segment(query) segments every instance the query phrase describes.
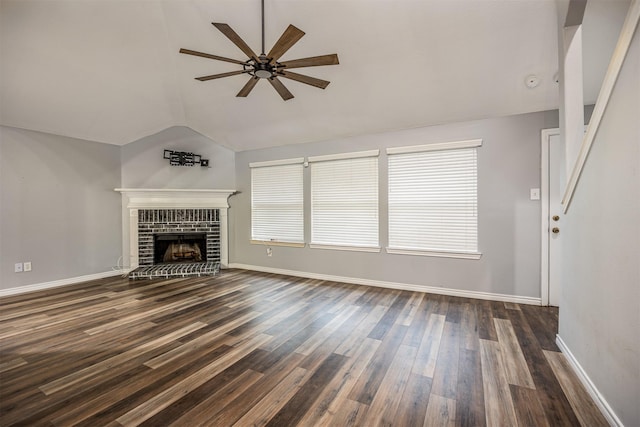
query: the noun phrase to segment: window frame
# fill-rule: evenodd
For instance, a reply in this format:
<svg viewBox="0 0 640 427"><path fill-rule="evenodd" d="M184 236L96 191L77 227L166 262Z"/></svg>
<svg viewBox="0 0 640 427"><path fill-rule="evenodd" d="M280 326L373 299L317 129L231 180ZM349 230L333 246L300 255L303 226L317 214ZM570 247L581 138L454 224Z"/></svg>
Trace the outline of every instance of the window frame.
<svg viewBox="0 0 640 427"><path fill-rule="evenodd" d="M305 247L305 231L304 188L304 158L292 158L288 159L249 163L251 187L250 202L251 209L250 218L250 226L251 230L250 243L273 246ZM254 199L255 195L254 182L254 170L283 166L293 166L298 164L300 168L299 196L300 195L299 205L301 225L300 233L300 240L291 240L272 238L274 239L264 239L256 238L254 231L255 219L254 214L255 210Z"/></svg>
<svg viewBox="0 0 640 427"><path fill-rule="evenodd" d="M481 258L482 254L479 249L479 222L478 199L478 153L477 148L482 147L482 139L469 140L400 147L386 148L387 160L387 169L388 173L387 180L388 189L387 210L387 219L388 243L385 251L390 254L395 254L451 258L470 259L476 260ZM476 245L475 250L466 251L432 248L433 249L413 248L391 245L392 200L391 169L391 161L392 156L396 155L465 149L475 148L475 191L475 241Z"/></svg>
<svg viewBox="0 0 640 427"><path fill-rule="evenodd" d="M308 160L310 167L310 193L311 197L310 204L310 238L309 247L315 249L352 251L378 253L381 251L380 238L380 182L379 161L380 149L364 151L317 156L310 156ZM314 165L318 165L325 162L333 162L345 160L364 159L367 158L375 159L375 191L371 193L375 195L375 228L376 244L362 244L352 243L348 244L338 243L331 243L314 241L314 228L316 216L314 214L314 185L316 184L314 176Z"/></svg>

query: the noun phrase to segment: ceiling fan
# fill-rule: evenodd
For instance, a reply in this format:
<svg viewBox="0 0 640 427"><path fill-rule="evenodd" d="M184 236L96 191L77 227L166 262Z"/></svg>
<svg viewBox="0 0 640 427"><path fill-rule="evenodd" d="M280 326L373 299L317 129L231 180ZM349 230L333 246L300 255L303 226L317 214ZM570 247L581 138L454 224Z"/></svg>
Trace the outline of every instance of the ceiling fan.
<svg viewBox="0 0 640 427"><path fill-rule="evenodd" d="M339 64L337 53L280 62L278 60L306 33L290 24L269 52L265 55L264 22L264 0L261 0L262 12L262 53L258 56L229 25L222 23L211 23L238 47L250 59L242 61L182 48L179 52L186 54L243 65L241 70L199 77L195 80L205 81L242 74L248 74L252 76L236 96L241 97L247 97L260 79L266 79L285 101L294 97L284 85L279 78L283 77L323 89L331 82L320 79L292 72L287 70L297 68Z"/></svg>

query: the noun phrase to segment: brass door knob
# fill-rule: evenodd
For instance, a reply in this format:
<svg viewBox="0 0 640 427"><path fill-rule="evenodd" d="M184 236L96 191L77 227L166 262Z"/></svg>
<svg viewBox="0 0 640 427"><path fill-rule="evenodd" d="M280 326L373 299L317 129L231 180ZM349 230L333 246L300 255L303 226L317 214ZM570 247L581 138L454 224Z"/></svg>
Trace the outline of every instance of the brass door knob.
<svg viewBox="0 0 640 427"><path fill-rule="evenodd" d="M560 230L559 229L558 227L554 227L553 229L552 227L552 231L554 234L558 234Z"/></svg>
<svg viewBox="0 0 640 427"><path fill-rule="evenodd" d="M551 218L555 221L559 221L560 217L557 215L555 215Z"/></svg>

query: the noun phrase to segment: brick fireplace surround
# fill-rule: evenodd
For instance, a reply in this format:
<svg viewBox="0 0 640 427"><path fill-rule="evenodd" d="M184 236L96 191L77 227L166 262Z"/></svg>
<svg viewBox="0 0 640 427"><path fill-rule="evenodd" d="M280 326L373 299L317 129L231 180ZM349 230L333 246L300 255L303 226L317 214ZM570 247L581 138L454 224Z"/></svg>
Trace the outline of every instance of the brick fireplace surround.
<svg viewBox="0 0 640 427"><path fill-rule="evenodd" d="M118 188L114 190L122 194L123 204L123 264L128 271L150 263L149 258L148 242L154 229L170 231L171 230L192 231L201 230L207 233L208 256L220 261L222 268L228 266L228 223L227 219L228 197L235 193L235 190L192 189L146 189ZM219 241L219 249L209 250L209 247L217 247Z"/></svg>

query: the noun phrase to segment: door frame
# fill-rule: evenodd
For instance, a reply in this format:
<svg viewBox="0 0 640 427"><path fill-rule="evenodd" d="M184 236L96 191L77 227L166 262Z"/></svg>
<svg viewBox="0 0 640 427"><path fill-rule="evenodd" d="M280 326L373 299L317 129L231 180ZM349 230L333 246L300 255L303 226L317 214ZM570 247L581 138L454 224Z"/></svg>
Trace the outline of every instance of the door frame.
<svg viewBox="0 0 640 427"><path fill-rule="evenodd" d="M550 212L549 199L549 142L551 136L560 135L560 128L551 128L541 130L541 306L549 306L549 240L549 216Z"/></svg>

